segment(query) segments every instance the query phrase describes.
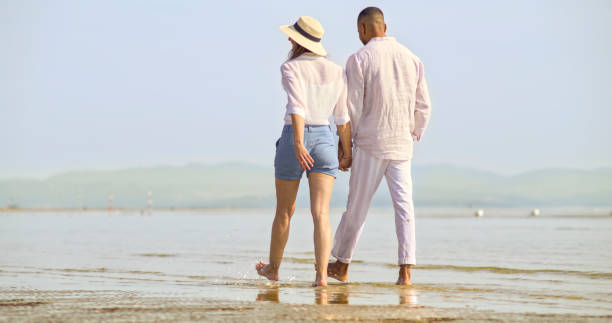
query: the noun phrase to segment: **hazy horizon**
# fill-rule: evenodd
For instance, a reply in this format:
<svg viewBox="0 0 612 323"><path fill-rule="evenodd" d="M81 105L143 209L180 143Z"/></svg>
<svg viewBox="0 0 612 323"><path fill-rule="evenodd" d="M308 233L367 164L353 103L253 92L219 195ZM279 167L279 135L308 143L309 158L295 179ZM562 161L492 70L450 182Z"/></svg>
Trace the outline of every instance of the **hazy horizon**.
<svg viewBox="0 0 612 323"><path fill-rule="evenodd" d="M268 164L248 161L232 160L222 161L200 162L199 161L178 163L163 163L147 165L113 165L69 168L56 171L34 174L0 174L0 180L23 179L38 179L43 180L54 176L82 172L111 172L136 169L134 170L139 170L170 167L177 168L181 168L195 165L198 166L213 166L237 164L243 164L258 167L273 169L273 164ZM434 167L444 167L471 170L506 177L511 177L534 172L547 171L561 171L565 170L572 171L595 171L599 170L612 169L612 166L588 167L544 167L529 169L507 173L450 163L439 162L424 164L414 163L413 167L421 168Z"/></svg>
<svg viewBox="0 0 612 323"><path fill-rule="evenodd" d="M237 160L272 166L275 141L280 134L286 98L280 85L279 65L286 59L289 43L277 26L292 23L301 15L310 15L320 20L326 31L323 42L331 60L343 67L347 57L361 47L354 24L359 11L370 4L384 10L389 33L423 60L433 102L432 120L421 142L415 146L414 165L449 164L508 175L549 168L591 169L612 166L611 131L612 73L612 3L608 1L467 1L459 2L328 1L255 3L247 1L201 2L139 1L84 2L69 0L48 2L26 1L0 1L0 40L6 46L0 53L0 150L0 178L43 177L74 170L115 169L196 163L216 163Z"/></svg>
<svg viewBox="0 0 612 323"><path fill-rule="evenodd" d="M259 208L269 208L275 204L273 168L245 163L224 163L215 165L195 164L180 167L164 166L149 168L132 168L104 171L85 171L59 174L45 179L0 179L0 203L15 204L25 207L77 207L81 203L90 207L107 206L109 193L113 195L116 207L142 207L151 191L154 207ZM612 205L612 167L586 171L566 169L534 171L530 173L508 176L467 168L440 165L436 166L413 166L412 171L415 204L421 206L514 206L537 207L580 206L591 207ZM345 207L348 194L349 173L341 172L335 181L330 206L335 207ZM381 184L372 201L373 207L392 206L386 184ZM307 180L302 180L298 194L297 205L303 207L309 206L309 192Z"/></svg>

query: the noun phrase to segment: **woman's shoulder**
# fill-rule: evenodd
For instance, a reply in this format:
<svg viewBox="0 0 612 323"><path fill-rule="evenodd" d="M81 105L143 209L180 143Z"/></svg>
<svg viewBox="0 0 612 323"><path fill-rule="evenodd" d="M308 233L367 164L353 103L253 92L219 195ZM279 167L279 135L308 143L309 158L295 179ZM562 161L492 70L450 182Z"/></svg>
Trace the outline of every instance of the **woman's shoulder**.
<svg viewBox="0 0 612 323"><path fill-rule="evenodd" d="M335 68L342 68L341 66L327 57L323 57L323 58L326 62L327 63L331 66L333 66Z"/></svg>
<svg viewBox="0 0 612 323"><path fill-rule="evenodd" d="M326 57L321 58L323 59L327 67L332 70L339 72L343 72L343 67Z"/></svg>
<svg viewBox="0 0 612 323"><path fill-rule="evenodd" d="M296 63L295 59L291 59L293 60L288 60L281 64L280 69L282 75L293 74L296 72Z"/></svg>

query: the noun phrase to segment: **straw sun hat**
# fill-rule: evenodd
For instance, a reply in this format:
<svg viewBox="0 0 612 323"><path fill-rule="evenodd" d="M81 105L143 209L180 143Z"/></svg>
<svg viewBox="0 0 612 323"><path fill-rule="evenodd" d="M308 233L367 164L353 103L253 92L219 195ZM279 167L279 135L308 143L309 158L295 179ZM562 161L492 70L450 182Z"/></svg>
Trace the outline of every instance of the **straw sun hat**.
<svg viewBox="0 0 612 323"><path fill-rule="evenodd" d="M281 31L286 34L297 43L316 54L326 56L327 52L321 43L321 39L324 33L324 30L321 24L314 18L307 16L301 16L294 25L284 25L280 27Z"/></svg>

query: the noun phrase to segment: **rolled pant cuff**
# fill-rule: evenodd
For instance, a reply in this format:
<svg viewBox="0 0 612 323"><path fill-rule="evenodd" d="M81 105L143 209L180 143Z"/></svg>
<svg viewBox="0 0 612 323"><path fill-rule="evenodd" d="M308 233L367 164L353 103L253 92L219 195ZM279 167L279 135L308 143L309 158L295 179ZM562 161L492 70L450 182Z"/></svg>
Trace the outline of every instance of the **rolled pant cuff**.
<svg viewBox="0 0 612 323"><path fill-rule="evenodd" d="M351 259L344 258L336 256L336 255L333 254L331 255L339 261L346 264L350 264L351 263Z"/></svg>
<svg viewBox="0 0 612 323"><path fill-rule="evenodd" d="M415 259L401 259L398 261L398 265L416 265L416 263Z"/></svg>

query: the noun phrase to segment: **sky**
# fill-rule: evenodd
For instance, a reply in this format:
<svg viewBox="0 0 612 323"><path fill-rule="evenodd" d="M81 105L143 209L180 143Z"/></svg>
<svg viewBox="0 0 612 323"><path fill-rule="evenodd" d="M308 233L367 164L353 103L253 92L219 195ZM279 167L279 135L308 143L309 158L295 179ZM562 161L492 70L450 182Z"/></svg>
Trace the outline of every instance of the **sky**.
<svg viewBox="0 0 612 323"><path fill-rule="evenodd" d="M0 173L0 177L43 177L64 171L234 161L239 160L273 167L274 143L281 133L286 97L280 84L280 68L291 45L277 27L294 23L301 14L316 17L326 29L322 40L332 61L344 67L347 58L361 47L356 30L356 17L362 8L373 4L383 9L389 33L423 60L432 101L432 118L422 141L416 144L413 165L448 164L507 174L546 168L590 168L612 167L612 1L469 1L180 1L59 1L0 0Z"/></svg>

